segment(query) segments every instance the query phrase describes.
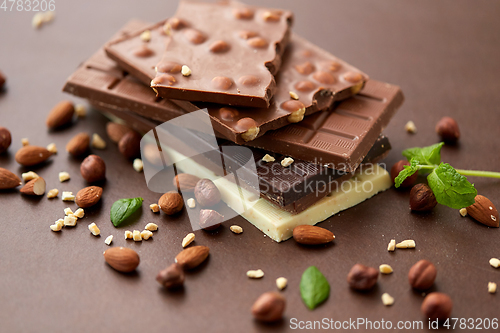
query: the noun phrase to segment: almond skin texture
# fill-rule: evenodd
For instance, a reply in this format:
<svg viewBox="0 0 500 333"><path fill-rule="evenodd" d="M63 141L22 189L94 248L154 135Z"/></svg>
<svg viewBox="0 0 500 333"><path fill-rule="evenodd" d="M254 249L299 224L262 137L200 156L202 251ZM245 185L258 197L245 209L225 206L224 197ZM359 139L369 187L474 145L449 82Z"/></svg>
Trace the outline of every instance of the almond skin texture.
<svg viewBox="0 0 500 333"><path fill-rule="evenodd" d="M16 161L20 164L24 166L31 166L39 164L47 160L52 154L46 148L37 146L28 145L23 147L18 150L15 156Z"/></svg>
<svg viewBox="0 0 500 333"><path fill-rule="evenodd" d="M334 240L335 238L334 234L330 231L326 229L320 227L308 225L303 225L293 228L293 237L295 241L301 244L310 245L314 245L325 244L330 242Z"/></svg>
<svg viewBox="0 0 500 333"><path fill-rule="evenodd" d="M47 127L50 129L55 129L71 123L75 111L73 103L69 101L61 101L55 106L53 108L50 112L46 120Z"/></svg>
<svg viewBox="0 0 500 333"><path fill-rule="evenodd" d="M106 127L106 131L108 136L113 142L118 143L125 134L131 131L132 131L132 129L125 125L120 124L112 122L108 122Z"/></svg>
<svg viewBox="0 0 500 333"><path fill-rule="evenodd" d="M197 202L203 207L208 207L213 206L219 203L221 199L221 195L217 187L211 180L207 179L201 179L196 185L194 191L195 197Z"/></svg>
<svg viewBox="0 0 500 333"><path fill-rule="evenodd" d="M173 183L179 190L189 192L193 192L196 185L200 179L200 178L197 177L193 175L185 173L181 173L181 174L176 175L173 180Z"/></svg>
<svg viewBox="0 0 500 333"><path fill-rule="evenodd" d="M251 310L254 318L260 321L267 322L274 322L282 319L283 313L285 309L286 305L286 299L280 294L276 292L266 292L257 299L253 305Z"/></svg>
<svg viewBox="0 0 500 333"><path fill-rule="evenodd" d="M19 177L13 173L6 169L2 168L0 168L0 190L9 189L11 189L21 185L21 181Z"/></svg>
<svg viewBox="0 0 500 333"><path fill-rule="evenodd" d="M75 198L75 201L78 206L82 208L87 208L93 206L99 202L101 198L103 190L101 187L95 186L91 186L82 189L78 192Z"/></svg>
<svg viewBox="0 0 500 333"><path fill-rule="evenodd" d="M475 203L467 208L467 213L473 218L479 222L490 227L494 227L499 228L499 215L497 209L489 199L481 195L477 195L475 198Z"/></svg>
<svg viewBox="0 0 500 333"><path fill-rule="evenodd" d="M9 130L4 127L0 127L0 154L4 153L10 146L12 141L11 134Z"/></svg>
<svg viewBox="0 0 500 333"><path fill-rule="evenodd" d="M411 189L410 194L410 207L412 211L422 212L426 212L430 211L437 205L437 201L434 194L428 185L424 184L417 184Z"/></svg>
<svg viewBox="0 0 500 333"><path fill-rule="evenodd" d="M426 296L421 306L421 310L425 317L431 320L437 319L443 321L450 317L452 311L453 305L451 298L447 295L443 293L437 292L432 292Z"/></svg>
<svg viewBox="0 0 500 333"><path fill-rule="evenodd" d="M140 262L139 255L133 250L128 248L120 247L114 247L105 251L103 255L105 260L111 267L120 272L124 272L125 273L133 271L136 269Z"/></svg>
<svg viewBox="0 0 500 333"><path fill-rule="evenodd" d="M179 212L183 209L184 203L182 197L176 192L168 192L163 195L159 198L158 204L163 212L168 215L173 215Z"/></svg>
<svg viewBox="0 0 500 333"><path fill-rule="evenodd" d="M415 289L420 290L426 290L430 288L434 283L437 273L436 267L432 263L427 260L420 260L414 265L410 268L408 275L409 282L411 286Z"/></svg>
<svg viewBox="0 0 500 333"><path fill-rule="evenodd" d="M20 191L22 194L29 195L35 195L39 196L44 194L46 189L46 184L45 180L41 177L36 178L31 180L22 187Z"/></svg>
<svg viewBox="0 0 500 333"><path fill-rule="evenodd" d="M119 142L119 150L122 154L124 156L129 159L132 159L140 156L140 142L142 137L138 133L134 131L130 131L123 135Z"/></svg>
<svg viewBox="0 0 500 333"><path fill-rule="evenodd" d="M184 284L185 276L181 266L177 262L168 267L158 273L156 280L163 286L168 289L172 289L181 287Z"/></svg>
<svg viewBox="0 0 500 333"><path fill-rule="evenodd" d="M404 160L400 160L391 167L390 173L393 184L395 181L395 179L404 168L405 165L410 165L409 161ZM405 179L402 183L399 188L407 188L412 186L414 185L416 181L418 176L418 172L416 173L415 173L411 176Z"/></svg>
<svg viewBox="0 0 500 333"><path fill-rule="evenodd" d="M209 248L205 246L192 246L180 252L175 258L176 263L185 269L192 269L198 266L208 257L209 253Z"/></svg>
<svg viewBox="0 0 500 333"><path fill-rule="evenodd" d="M89 183L101 181L105 179L106 170L106 166L104 161L99 156L95 155L88 155L82 162L80 168L81 173L83 178Z"/></svg>
<svg viewBox="0 0 500 333"><path fill-rule="evenodd" d="M355 290L364 291L368 290L374 287L377 281L379 272L378 270L372 267L368 267L360 264L355 264L351 269L347 277L347 280L351 288Z"/></svg>
<svg viewBox="0 0 500 333"><path fill-rule="evenodd" d="M75 136L68 142L66 146L66 150L72 155L76 157L84 154L89 150L90 144L90 136L86 133L80 133Z"/></svg>

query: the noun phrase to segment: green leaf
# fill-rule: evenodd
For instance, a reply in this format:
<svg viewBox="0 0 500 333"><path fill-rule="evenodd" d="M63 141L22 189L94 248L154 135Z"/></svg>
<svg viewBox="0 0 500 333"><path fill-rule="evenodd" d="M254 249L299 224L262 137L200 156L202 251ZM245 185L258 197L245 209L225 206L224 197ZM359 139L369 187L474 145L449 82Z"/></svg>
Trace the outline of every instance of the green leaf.
<svg viewBox="0 0 500 333"><path fill-rule="evenodd" d="M445 144L443 142L426 147L418 148L420 147L411 148L404 150L402 153L409 161L414 158L420 162L419 164L426 165L438 165L441 161L441 154L440 156L441 147Z"/></svg>
<svg viewBox="0 0 500 333"><path fill-rule="evenodd" d="M474 185L469 182L465 176L461 175L450 165L446 163L442 163L427 176L428 183L434 194L438 203L442 204L455 209L459 209L470 206L475 203L475 196L477 195L477 191L474 187Z"/></svg>
<svg viewBox="0 0 500 333"><path fill-rule="evenodd" d="M312 310L327 299L329 295L330 291L330 286L328 282L322 273L314 266L309 266L304 272L301 279L300 286L301 297L308 308Z"/></svg>
<svg viewBox="0 0 500 333"><path fill-rule="evenodd" d="M411 176L416 172L418 171L418 166L419 162L414 158L412 158L410 162L410 165L407 165L403 166L404 168L398 175L395 179L395 187L397 188L402 184L405 179Z"/></svg>
<svg viewBox="0 0 500 333"><path fill-rule="evenodd" d="M125 220L129 217L142 206L143 198L137 197L138 198L121 199L117 201L112 205L110 213L110 217L112 222L115 227L117 227Z"/></svg>

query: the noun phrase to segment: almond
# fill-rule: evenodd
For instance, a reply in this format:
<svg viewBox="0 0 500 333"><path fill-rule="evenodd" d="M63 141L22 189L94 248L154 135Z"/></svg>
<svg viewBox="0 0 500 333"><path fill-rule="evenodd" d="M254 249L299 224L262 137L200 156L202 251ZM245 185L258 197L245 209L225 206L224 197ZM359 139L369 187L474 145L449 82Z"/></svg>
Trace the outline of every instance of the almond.
<svg viewBox="0 0 500 333"><path fill-rule="evenodd" d="M286 306L286 300L283 296L276 292L266 292L257 299L253 305L251 310L254 317L258 320L265 322L273 322L281 319Z"/></svg>
<svg viewBox="0 0 500 333"><path fill-rule="evenodd" d="M29 195L37 195L39 196L44 194L46 189L46 182L41 176L30 181L23 186L20 191L22 194Z"/></svg>
<svg viewBox="0 0 500 333"><path fill-rule="evenodd" d="M320 227L309 225L303 225L293 228L293 237L295 241L301 244L312 245L326 244L334 240L335 238L334 234L330 231L326 229Z"/></svg>
<svg viewBox="0 0 500 333"><path fill-rule="evenodd" d="M130 131L123 135L119 142L119 150L125 157L129 159L133 159L140 156L140 149L141 135L134 131Z"/></svg>
<svg viewBox="0 0 500 333"><path fill-rule="evenodd" d="M186 269L192 269L198 266L208 257L209 253L209 248L205 246L194 246L181 251L176 257L174 261Z"/></svg>
<svg viewBox="0 0 500 333"><path fill-rule="evenodd" d="M477 195L475 198L475 203L467 208L467 213L473 218L479 222L490 227L499 227L499 215L497 209L489 199L481 195Z"/></svg>
<svg viewBox="0 0 500 333"><path fill-rule="evenodd" d="M46 120L47 127L50 129L54 129L69 124L72 120L75 111L73 103L69 101L61 101L51 110Z"/></svg>
<svg viewBox="0 0 500 333"><path fill-rule="evenodd" d="M200 179L200 178L190 174L184 173L180 173L174 177L173 182L174 186L176 186L179 190L193 192L196 185Z"/></svg>
<svg viewBox="0 0 500 333"><path fill-rule="evenodd" d="M75 136L67 143L66 148L66 149L71 155L76 156L80 156L87 152L90 146L90 136L86 133L80 133Z"/></svg>
<svg viewBox="0 0 500 333"><path fill-rule="evenodd" d="M21 148L16 152L15 158L18 163L24 166L32 166L44 162L53 154L43 147L29 145Z"/></svg>
<svg viewBox="0 0 500 333"><path fill-rule="evenodd" d="M113 142L118 143L125 134L131 131L132 131L132 129L125 125L112 122L108 122L106 127L106 131L108 136Z"/></svg>
<svg viewBox="0 0 500 333"><path fill-rule="evenodd" d="M2 127L0 127L0 154L4 152L8 149L11 144L12 140L10 131L6 128Z"/></svg>
<svg viewBox="0 0 500 333"><path fill-rule="evenodd" d="M6 169L2 168L0 168L0 190L9 189L11 189L21 185L21 181L19 177L13 173Z"/></svg>
<svg viewBox="0 0 500 333"><path fill-rule="evenodd" d="M95 186L91 186L84 188L79 191L76 196L75 201L78 206L82 208L87 208L93 206L99 202L101 198L103 190L101 187Z"/></svg>
<svg viewBox="0 0 500 333"><path fill-rule="evenodd" d="M140 262L139 255L133 250L128 248L120 247L114 247L107 250L103 253L105 261L114 269L120 272L130 272L136 269Z"/></svg>
<svg viewBox="0 0 500 333"><path fill-rule="evenodd" d="M168 192L161 196L158 202L158 204L163 212L168 215L173 215L181 211L183 207L184 203L182 198L180 194L176 192L171 191L173 192Z"/></svg>

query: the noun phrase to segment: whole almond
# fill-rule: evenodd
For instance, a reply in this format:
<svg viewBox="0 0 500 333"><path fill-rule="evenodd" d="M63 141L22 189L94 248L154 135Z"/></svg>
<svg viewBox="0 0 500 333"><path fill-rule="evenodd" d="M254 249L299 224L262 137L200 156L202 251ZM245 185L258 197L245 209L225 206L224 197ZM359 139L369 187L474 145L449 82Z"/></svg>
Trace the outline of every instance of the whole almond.
<svg viewBox="0 0 500 333"><path fill-rule="evenodd" d="M75 111L73 103L70 101L62 101L55 105L50 112L46 120L47 127L50 129L54 129L69 124L72 120Z"/></svg>
<svg viewBox="0 0 500 333"><path fill-rule="evenodd" d="M293 237L295 241L301 244L310 245L314 245L325 244L333 241L335 238L334 234L330 231L326 229L320 227L309 225L302 225L294 228L293 231Z"/></svg>
<svg viewBox="0 0 500 333"><path fill-rule="evenodd" d="M39 164L47 160L52 154L50 151L43 147L29 145L23 147L18 150L15 156L16 161L20 164L24 166L31 166Z"/></svg>
<svg viewBox="0 0 500 333"><path fill-rule="evenodd" d="M87 208L93 206L99 202L101 198L103 190L101 187L95 186L90 186L82 189L76 194L75 201L78 206L82 208Z"/></svg>
<svg viewBox="0 0 500 333"><path fill-rule="evenodd" d="M76 156L80 156L86 153L88 150L90 146L90 136L86 133L80 133L75 136L67 143L66 148L66 149L71 155Z"/></svg>
<svg viewBox="0 0 500 333"><path fill-rule="evenodd" d="M11 189L21 185L21 181L19 177L10 171L6 169L2 168L0 168L0 190L9 189Z"/></svg>
<svg viewBox="0 0 500 333"><path fill-rule="evenodd" d="M178 194L180 193L175 192L171 191L173 192L168 192L161 196L158 202L158 204L163 212L168 215L173 215L181 211L184 205L184 203L182 197Z"/></svg>
<svg viewBox="0 0 500 333"><path fill-rule="evenodd" d="M209 248L205 246L192 246L180 252L175 258L175 262L182 266L185 269L192 269L198 266L208 257L209 253Z"/></svg>
<svg viewBox="0 0 500 333"><path fill-rule="evenodd" d="M102 158L96 155L91 154L85 158L82 162L80 166L80 170L83 178L89 183L96 182L100 181L105 179L106 167L105 163Z"/></svg>
<svg viewBox="0 0 500 333"><path fill-rule="evenodd" d="M420 290L425 290L430 288L434 283L437 273L436 267L428 260L420 260L410 268L408 275L409 282L411 286L415 289Z"/></svg>
<svg viewBox="0 0 500 333"><path fill-rule="evenodd" d="M490 227L499 227L499 215L497 209L489 199L481 195L477 195L475 198L475 203L467 208L467 213L473 218L479 222Z"/></svg>
<svg viewBox="0 0 500 333"><path fill-rule="evenodd" d="M107 250L103 254L106 262L113 268L118 271L123 272L130 272L136 269L140 262L139 255L133 250L128 248L120 247L114 247Z"/></svg>
<svg viewBox="0 0 500 333"><path fill-rule="evenodd" d="M106 126L106 131L108 136L113 142L118 143L124 135L132 130L131 128L125 125L112 122L108 122Z"/></svg>
<svg viewBox="0 0 500 333"><path fill-rule="evenodd" d="M1 154L7 150L10 147L12 140L10 131L6 128L4 127L0 127L0 154Z"/></svg>
<svg viewBox="0 0 500 333"><path fill-rule="evenodd" d="M183 285L185 277L182 268L179 264L175 263L168 267L158 273L156 279L161 285L169 289L177 288Z"/></svg>
<svg viewBox="0 0 500 333"><path fill-rule="evenodd" d="M174 177L173 182L174 186L176 186L179 190L192 192L200 179L200 178L190 174L184 173L180 173Z"/></svg>
<svg viewBox="0 0 500 333"><path fill-rule="evenodd" d="M140 147L141 135L134 131L130 131L123 135L119 142L119 150L122 154L124 156L129 159L132 159L140 156Z"/></svg>
<svg viewBox="0 0 500 333"><path fill-rule="evenodd" d="M254 317L258 320L265 322L273 322L281 319L286 306L286 299L280 294L276 292L266 292L257 299L253 305L251 310Z"/></svg>
<svg viewBox="0 0 500 333"><path fill-rule="evenodd" d="M27 195L35 195L39 196L44 194L46 189L46 184L45 180L41 177L36 178L31 180L23 186L20 190L21 193Z"/></svg>

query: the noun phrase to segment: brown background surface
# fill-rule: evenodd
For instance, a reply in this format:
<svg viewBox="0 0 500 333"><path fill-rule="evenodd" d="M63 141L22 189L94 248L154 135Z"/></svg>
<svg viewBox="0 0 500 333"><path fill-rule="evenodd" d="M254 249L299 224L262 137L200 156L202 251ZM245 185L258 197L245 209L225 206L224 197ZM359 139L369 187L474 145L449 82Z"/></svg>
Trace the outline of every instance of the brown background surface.
<svg viewBox="0 0 500 333"><path fill-rule="evenodd" d="M240 217L231 222L244 227L244 233L238 236L229 232L229 222L215 236L196 231L196 244L210 246L211 254L208 262L196 271L188 274L184 292L169 293L162 290L154 279L157 271L169 264L181 249L181 240L191 230L185 212L178 217L154 216L146 206L160 197L146 188L143 174L136 173L108 139L108 149L96 152L107 162L108 169L102 204L88 213L77 227L56 233L50 231L49 225L62 216L66 204L59 200L35 199L21 196L17 190L0 194L0 221L2 228L0 247L0 323L4 332L132 332L136 331L171 332L230 332L287 331L290 318L305 320L365 318L372 320L424 320L419 310L423 296L411 290L407 281L407 271L418 259L427 258L436 263L438 274L434 289L448 293L454 301L453 317L492 318L499 316L500 296L487 294L487 281L500 282L500 271L489 266L488 259L500 256L499 230L487 228L459 215L457 211L440 205L429 215L411 214L408 209L408 193L392 189L330 219L320 225L333 231L337 237L334 243L323 248L305 248L290 240L278 245ZM406 102L385 132L392 140L393 150L385 161L389 166L399 159L403 148L437 143L434 126L440 116L451 115L458 120L462 134L459 146L443 148L443 159L456 167L499 171L499 144L498 133L500 96L498 76L500 72L500 1L333 1L271 1L271 6L288 8L296 12L295 31L366 72L373 78L401 85L406 97ZM56 2L57 19L38 31L31 28L32 13L0 11L0 69L8 76L7 91L0 95L0 125L11 129L13 142L8 154L0 156L0 166L19 174L25 171L14 160L14 154L21 146L20 139L27 136L33 144L45 146L55 141L60 151L47 165L34 169L48 182L48 187L76 192L86 185L79 173L79 161L68 157L64 147L69 138L81 131L96 132L105 137L105 119L95 112L66 130L49 134L44 124L47 112L62 98L68 98L61 90L66 77L131 17L153 22L174 14L176 1L86 1ZM283 293L289 301L284 321L274 326L265 326L253 321L248 309L262 292L275 289L275 278L286 276L290 283ZM314 311L309 311L301 301L298 286L302 272L310 265L317 265L331 284L330 299ZM394 274L380 277L377 288L366 295L350 291L344 279L351 266L358 262L374 266L384 263L392 265ZM140 253L141 263L136 274L128 276L115 272L103 262L102 252L107 249L103 239L110 234L115 235L114 246L129 246ZM145 203L141 218L129 227L115 229L109 221L109 208L116 199L143 196ZM123 229L141 229L149 221L160 225L152 240L136 243L123 240ZM500 206L500 180L472 179L479 192ZM390 238L416 240L416 249L387 253L386 248ZM266 275L262 280L248 280L245 271L262 268ZM396 297L393 307L384 307L379 298L384 291ZM416 135L407 134L402 126L412 119L419 129ZM92 222L99 226L103 237L97 238L88 233L87 225ZM63 170L73 175L71 181L60 184L56 176Z"/></svg>

